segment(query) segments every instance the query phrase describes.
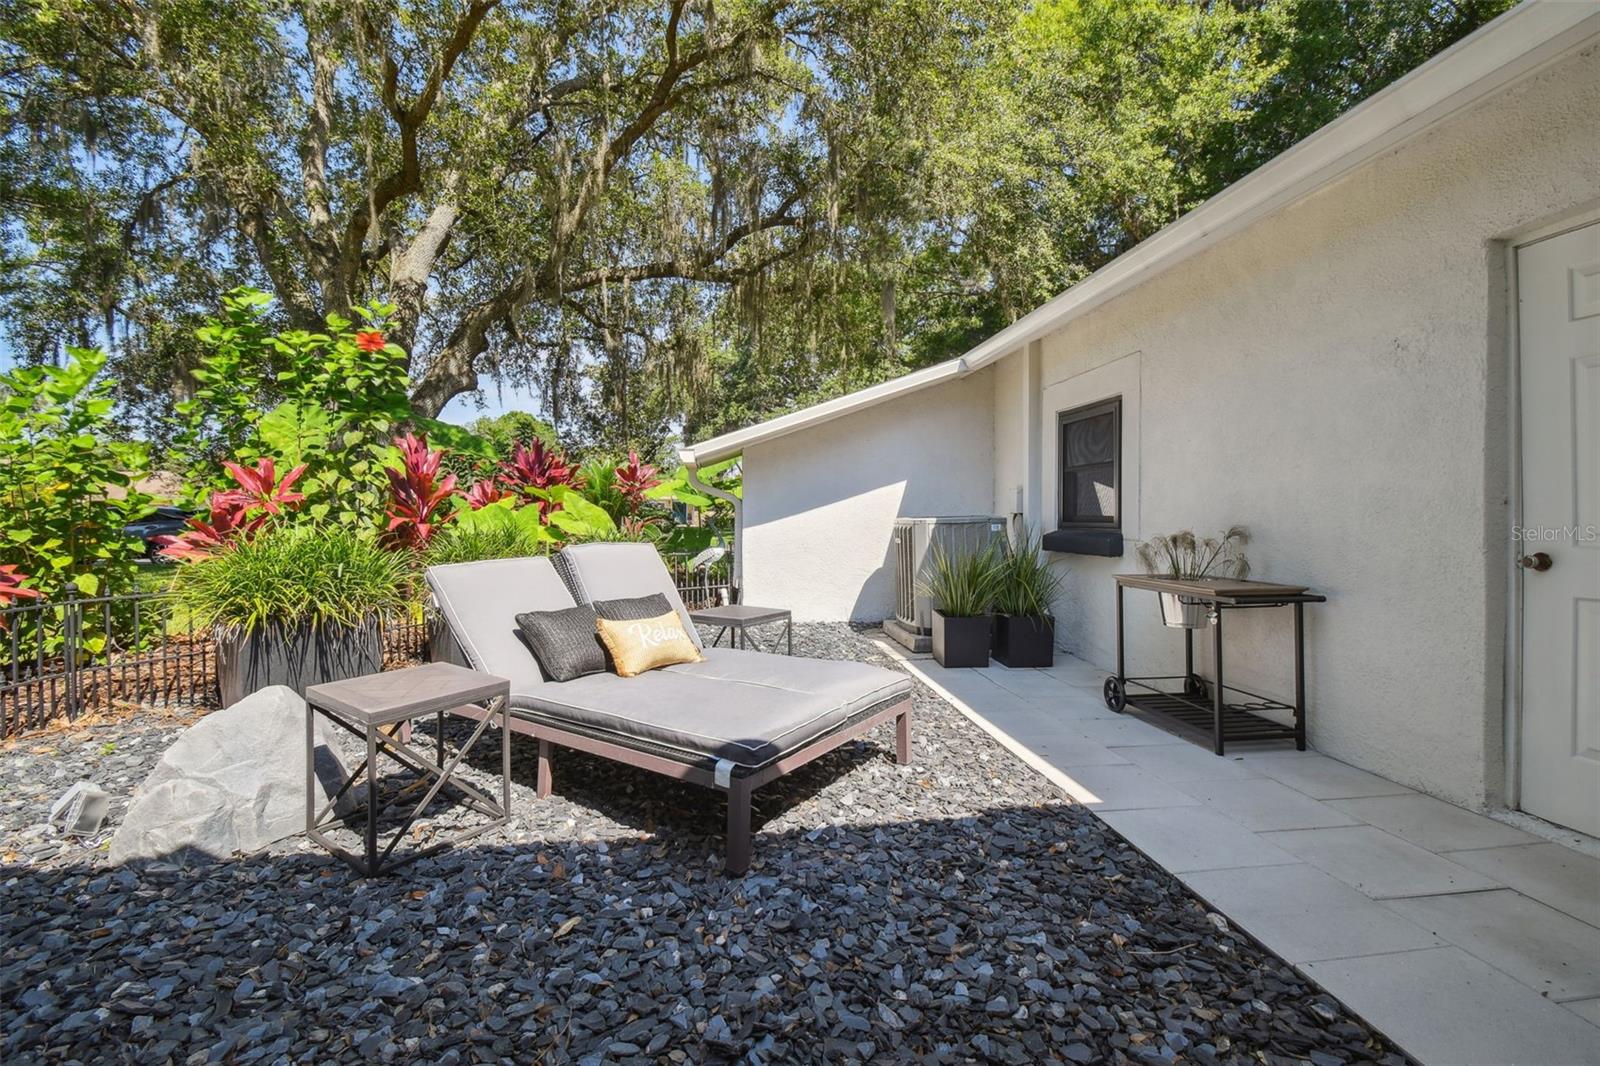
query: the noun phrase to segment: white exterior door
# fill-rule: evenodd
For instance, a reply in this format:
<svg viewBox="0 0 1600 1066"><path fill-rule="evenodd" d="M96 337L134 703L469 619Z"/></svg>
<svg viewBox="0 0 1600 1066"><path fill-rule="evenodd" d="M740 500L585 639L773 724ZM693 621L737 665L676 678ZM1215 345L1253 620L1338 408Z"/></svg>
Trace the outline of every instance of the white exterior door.
<svg viewBox="0 0 1600 1066"><path fill-rule="evenodd" d="M1600 222L1519 248L1517 255L1521 376L1522 523L1516 531L1522 569L1521 807L1528 813L1600 837Z"/></svg>

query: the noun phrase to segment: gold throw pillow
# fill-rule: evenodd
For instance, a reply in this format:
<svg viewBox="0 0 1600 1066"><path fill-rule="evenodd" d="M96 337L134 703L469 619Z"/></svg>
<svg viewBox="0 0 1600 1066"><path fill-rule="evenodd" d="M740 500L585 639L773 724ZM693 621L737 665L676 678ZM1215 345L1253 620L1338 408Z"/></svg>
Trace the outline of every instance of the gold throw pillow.
<svg viewBox="0 0 1600 1066"><path fill-rule="evenodd" d="M681 617L675 609L651 618L628 620L597 619L597 634L609 652L616 672L620 677L632 677L652 669L679 663L700 662L703 657L683 626Z"/></svg>

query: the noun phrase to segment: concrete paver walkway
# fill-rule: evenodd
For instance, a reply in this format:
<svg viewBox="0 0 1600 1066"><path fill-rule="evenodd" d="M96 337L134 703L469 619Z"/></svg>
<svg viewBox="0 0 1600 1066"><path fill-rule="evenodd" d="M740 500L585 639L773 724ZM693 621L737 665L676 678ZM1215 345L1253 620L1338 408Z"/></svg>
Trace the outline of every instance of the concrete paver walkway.
<svg viewBox="0 0 1600 1066"><path fill-rule="evenodd" d="M1021 757L1189 885L1199 896L1305 973L1425 1064L1600 1064L1600 860L1316 753L1270 746L1223 757L1139 719L1109 711L1099 695L1105 672L1060 654L1049 670L945 670L929 659L907 659L907 666Z"/></svg>

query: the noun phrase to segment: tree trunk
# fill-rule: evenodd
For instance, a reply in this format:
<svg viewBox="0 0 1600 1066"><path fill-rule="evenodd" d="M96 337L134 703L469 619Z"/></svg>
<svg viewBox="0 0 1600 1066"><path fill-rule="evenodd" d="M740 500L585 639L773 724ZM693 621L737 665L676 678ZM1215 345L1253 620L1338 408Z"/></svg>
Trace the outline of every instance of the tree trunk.
<svg viewBox="0 0 1600 1066"><path fill-rule="evenodd" d="M437 353L420 379L416 381L411 394L411 404L414 411L422 417L437 418L444 407L455 397L475 390L478 386L478 374L474 367L475 357L488 347L485 341L479 345L476 352L470 352L465 345L449 344Z"/></svg>
<svg viewBox="0 0 1600 1066"><path fill-rule="evenodd" d="M455 222L459 216L459 206L451 199L436 206L406 249L395 256L391 269L389 299L396 308L388 329L390 339L411 354L414 369L414 349L419 323L426 307L428 284L438 257L448 242Z"/></svg>

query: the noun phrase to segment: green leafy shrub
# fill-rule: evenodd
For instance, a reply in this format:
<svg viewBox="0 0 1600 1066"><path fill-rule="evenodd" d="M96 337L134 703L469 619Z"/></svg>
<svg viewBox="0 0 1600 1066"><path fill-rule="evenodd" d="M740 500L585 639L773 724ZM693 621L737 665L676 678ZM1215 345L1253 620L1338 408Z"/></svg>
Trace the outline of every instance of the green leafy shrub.
<svg viewBox="0 0 1600 1066"><path fill-rule="evenodd" d="M355 626L379 612L406 607L411 574L408 554L383 550L372 536L338 525L270 526L252 540L239 540L208 559L183 566L174 582L174 593L198 624L251 633L268 627Z"/></svg>
<svg viewBox="0 0 1600 1066"><path fill-rule="evenodd" d="M415 416L409 401L405 351L385 340L381 327L391 307L376 303L354 309L359 323L338 315L327 315L325 332L294 330L270 333L265 322L270 296L242 287L225 296L222 314L197 332L207 352L192 374L197 384L192 398L177 406L183 424L176 438L190 494L197 503L228 487L221 463L271 457L286 467L307 466L307 474L298 487L308 498L302 512L312 520L375 527L383 518L390 485L384 470L403 465L392 440L406 426L428 433L434 444L464 455L488 454L489 445L462 428Z"/></svg>
<svg viewBox="0 0 1600 1066"><path fill-rule="evenodd" d="M432 539L422 556L422 566L431 566L494 559L523 557L540 554L546 550L549 542L540 540L521 525L513 522L490 523L475 525L461 525L444 528Z"/></svg>
<svg viewBox="0 0 1600 1066"><path fill-rule="evenodd" d="M26 367L0 375L0 562L15 567L46 598L57 598L69 582L89 596L132 591L142 546L124 533L124 527L147 512L152 500L133 486L147 471L147 452L143 443L118 439L110 381L101 375L107 359L105 352L73 348L65 366Z"/></svg>
<svg viewBox="0 0 1600 1066"><path fill-rule="evenodd" d="M1001 563L993 544L980 549L952 553L936 542L931 552L927 573L922 582L923 591L933 599L937 610L948 617L977 617L988 613L994 605Z"/></svg>
<svg viewBox="0 0 1600 1066"><path fill-rule="evenodd" d="M1060 591L1063 576L1051 567L1042 553L1042 538L1037 533L1028 533L998 560L994 604L995 611L1016 617L1043 618L1050 615L1052 603Z"/></svg>

